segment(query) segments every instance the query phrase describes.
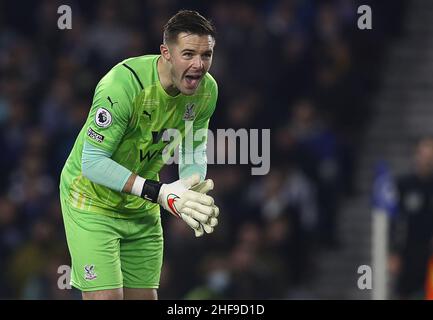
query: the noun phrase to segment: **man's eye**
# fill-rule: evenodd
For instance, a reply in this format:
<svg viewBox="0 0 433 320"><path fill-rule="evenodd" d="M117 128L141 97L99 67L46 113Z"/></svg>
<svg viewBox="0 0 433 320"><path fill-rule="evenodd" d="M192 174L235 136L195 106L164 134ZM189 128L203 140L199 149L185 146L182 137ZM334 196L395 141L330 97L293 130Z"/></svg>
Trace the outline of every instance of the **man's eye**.
<svg viewBox="0 0 433 320"><path fill-rule="evenodd" d="M212 55L210 54L204 54L203 57L204 59L209 60L210 59Z"/></svg>
<svg viewBox="0 0 433 320"><path fill-rule="evenodd" d="M192 57L192 53L186 52L188 53L184 53L184 57L191 58Z"/></svg>

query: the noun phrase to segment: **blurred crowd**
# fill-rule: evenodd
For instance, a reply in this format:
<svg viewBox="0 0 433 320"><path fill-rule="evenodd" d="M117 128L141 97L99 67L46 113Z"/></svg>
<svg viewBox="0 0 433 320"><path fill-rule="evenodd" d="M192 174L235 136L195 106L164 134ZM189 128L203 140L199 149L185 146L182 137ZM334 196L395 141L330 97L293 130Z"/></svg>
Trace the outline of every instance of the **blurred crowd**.
<svg viewBox="0 0 433 320"><path fill-rule="evenodd" d="M59 202L58 186L60 171L87 116L96 83L113 65L128 57L158 53L164 24L178 9L195 9L214 22L218 33L212 72L219 85L219 100L209 128L271 128L271 170L267 176L251 176L249 165L208 165L208 175L215 183L213 194L221 210L221 222L215 233L203 239L195 239L192 231L171 216L163 214L165 241L164 263L159 293L160 299L204 299L209 298L258 299L299 297L302 289L314 280L317 274L315 257L320 250L338 250L343 246L338 237L339 208L342 199L356 193L354 177L358 145L369 117L369 98L376 92L383 56L389 43L399 34L404 4L403 0L388 2L339 0L199 1L186 0L142 1L71 1L41 0L22 3L18 1L1 1L0 6L0 193L0 298L39 299L80 299L76 290L58 289L59 265L70 265ZM357 27L357 6L369 3L373 6L375 29L361 32ZM72 7L72 30L59 30L57 9L63 3ZM168 166L161 175L162 182L177 179L177 167Z"/></svg>

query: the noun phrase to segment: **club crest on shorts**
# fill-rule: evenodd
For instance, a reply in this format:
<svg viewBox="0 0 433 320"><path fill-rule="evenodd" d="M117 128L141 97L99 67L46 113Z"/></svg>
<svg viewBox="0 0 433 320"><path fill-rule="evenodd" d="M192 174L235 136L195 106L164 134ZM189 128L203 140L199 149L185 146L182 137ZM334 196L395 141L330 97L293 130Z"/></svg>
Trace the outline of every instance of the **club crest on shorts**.
<svg viewBox="0 0 433 320"><path fill-rule="evenodd" d="M85 265L84 267L85 275L84 273L84 278L87 280L93 280L97 278L97 274L96 274L94 269L94 265Z"/></svg>
<svg viewBox="0 0 433 320"><path fill-rule="evenodd" d="M103 108L99 108L96 113L95 118L95 122L97 125L98 126L102 128L105 128L111 125L112 121L112 117L110 112L107 110Z"/></svg>
<svg viewBox="0 0 433 320"><path fill-rule="evenodd" d="M195 116L195 112L194 110L195 104L193 103L187 103L185 107L185 112L183 116L183 120L186 121L190 121L194 120Z"/></svg>

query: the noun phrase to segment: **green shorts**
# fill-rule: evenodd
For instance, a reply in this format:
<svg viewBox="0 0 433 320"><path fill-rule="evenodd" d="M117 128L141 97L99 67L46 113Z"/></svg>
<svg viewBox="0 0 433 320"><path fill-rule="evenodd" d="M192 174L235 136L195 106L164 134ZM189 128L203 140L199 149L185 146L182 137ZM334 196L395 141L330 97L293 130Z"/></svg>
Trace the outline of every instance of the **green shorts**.
<svg viewBox="0 0 433 320"><path fill-rule="evenodd" d="M160 215L150 215L142 218L130 219L113 218L107 216L79 211L69 205L62 200L61 203L67 241L72 263L71 278L71 285L82 291L91 291L122 288L158 288L160 278L163 256L163 236Z"/></svg>

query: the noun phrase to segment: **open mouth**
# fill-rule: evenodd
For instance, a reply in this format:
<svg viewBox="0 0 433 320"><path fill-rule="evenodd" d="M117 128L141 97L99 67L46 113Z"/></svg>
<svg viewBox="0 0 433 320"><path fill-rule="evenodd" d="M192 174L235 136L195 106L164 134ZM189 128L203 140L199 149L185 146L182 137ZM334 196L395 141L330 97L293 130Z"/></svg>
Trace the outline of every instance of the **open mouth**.
<svg viewBox="0 0 433 320"><path fill-rule="evenodd" d="M194 88L196 88L198 86L199 82L202 77L202 75L201 74L197 74L195 75L185 75L185 80L189 87Z"/></svg>

